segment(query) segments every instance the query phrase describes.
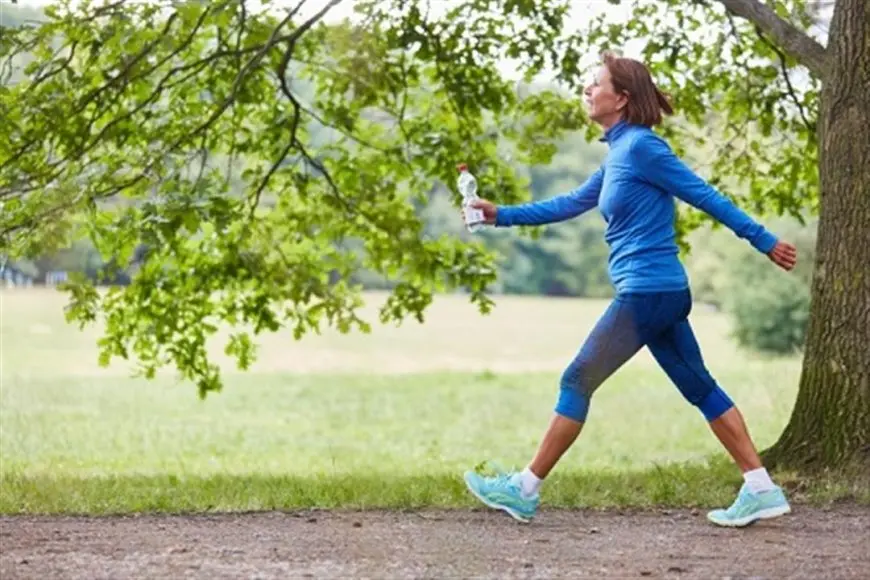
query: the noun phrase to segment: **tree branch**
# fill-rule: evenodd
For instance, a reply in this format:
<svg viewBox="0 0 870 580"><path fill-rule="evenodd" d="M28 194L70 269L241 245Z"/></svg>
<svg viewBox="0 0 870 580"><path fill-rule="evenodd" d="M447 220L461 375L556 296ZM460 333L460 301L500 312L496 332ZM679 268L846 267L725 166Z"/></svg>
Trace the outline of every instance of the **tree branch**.
<svg viewBox="0 0 870 580"><path fill-rule="evenodd" d="M158 38L147 44L140 52L135 55L125 64L123 69L104 84L88 93L85 97L79 100L71 116L79 115L90 104L97 101L99 97L127 75L134 65L149 55L170 30L174 22L178 17L178 13L173 13L167 20ZM10 166L30 150L32 146L40 140L36 137L32 137L19 147L17 152L13 154L0 165L0 170ZM192 42L196 32L204 21L211 8L207 8L200 16L194 29L184 44L158 64L150 68L145 74L149 74L164 62L182 50ZM63 71L64 67L56 69L51 75L41 77L40 82ZM32 92L38 83L28 87ZM89 129L97 117L92 117ZM128 84L133 79L128 79ZM125 88L125 83L121 88Z"/></svg>
<svg viewBox="0 0 870 580"><path fill-rule="evenodd" d="M264 191L272 177L279 168L294 147L298 144L297 137L297 133L301 118L301 108L298 102L293 101L294 109L290 132L290 136L285 147L274 161L272 165L253 194L250 209L249 219L253 219L256 210L259 205L262 192Z"/></svg>
<svg viewBox="0 0 870 580"><path fill-rule="evenodd" d="M300 11L307 1L308 0L300 0L296 7L291 10L289 15L291 18L293 17Z"/></svg>
<svg viewBox="0 0 870 580"><path fill-rule="evenodd" d="M202 180L205 170L205 169L210 157L210 151L207 145L207 140L208 134L203 134L199 153L201 157L200 165L197 177L193 187L194 189L198 187Z"/></svg>
<svg viewBox="0 0 870 580"><path fill-rule="evenodd" d="M394 151L377 145L352 133L352 132L339 126L330 123L326 120L314 110L299 103L298 105L302 111L326 128L332 129L343 135L352 141L362 146L387 154L395 153Z"/></svg>
<svg viewBox="0 0 870 580"><path fill-rule="evenodd" d="M817 124L809 119L805 106L801 103L796 91L792 83L789 75L787 57L786 53L770 39L769 39L759 25L753 25L753 29L760 40L766 44L778 57L781 72L786 86L786 96L790 97L793 103L796 107L803 123L811 133L815 133ZM726 17L729 23L731 31L735 41L739 42L740 35L732 14L727 12Z"/></svg>
<svg viewBox="0 0 870 580"><path fill-rule="evenodd" d="M263 46L244 66L237 74L228 95L224 100L202 124L189 135L183 136L177 140L172 149L186 141L192 139L207 129L234 103L239 90L250 71L257 66L271 49L283 39L278 32L291 21L293 13L290 13L275 27L267 41ZM287 37L291 47L308 28L300 27ZM342 0L332 0L329 7L321 12L321 16L332 6L336 4Z"/></svg>
<svg viewBox="0 0 870 580"><path fill-rule="evenodd" d="M73 61L79 41L73 40L70 45L65 44L56 50L52 56L51 59L38 68L32 76L34 77L28 88L31 92L42 82L55 76L68 69L69 64ZM60 65L50 71L45 70L51 65L56 63L56 58L65 48L69 48L69 53L66 59L60 62Z"/></svg>
<svg viewBox="0 0 870 580"><path fill-rule="evenodd" d="M804 107L800 101L792 84L789 76L786 61L786 55L781 49L768 39L761 29L756 26L756 31L760 39L772 49L777 55L779 59L781 72L786 84L788 94L796 107L805 126L813 135L816 131L816 125L808 119Z"/></svg>
<svg viewBox="0 0 870 580"><path fill-rule="evenodd" d="M290 98L290 92L286 82L286 72L295 48L295 44L300 37L334 7L344 0L332 0L318 12L307 20L286 39L287 43L287 47L277 68L282 92ZM286 20L292 19L305 3L306 0L302 0L296 8L289 13Z"/></svg>
<svg viewBox="0 0 870 580"><path fill-rule="evenodd" d="M823 79L827 76L827 51L824 47L805 33L781 18L769 7L758 0L717 0L729 11L750 21L769 34L782 48L786 52L798 60L817 76Z"/></svg>
<svg viewBox="0 0 870 580"><path fill-rule="evenodd" d="M42 187L59 177L66 169L65 164L73 161L82 157L99 145L103 144L103 137L118 124L132 118L141 111L147 108L161 97L165 90L178 83L166 83L178 73L186 69L200 67L193 72L197 73L209 63L215 60L221 54L212 54L199 61L171 69L158 83L156 87L149 96L134 108L119 116L112 118L95 137L91 138L91 130L95 122L101 119L107 109L114 105L115 101L108 101L103 104L102 108L95 110L81 136L82 140L79 148L71 151L64 157L56 161L44 165L43 170L52 172L26 187L19 185L14 187L4 188L0 187L0 199L12 193L20 195L29 193ZM9 164L27 151L29 147L39 141L35 136L10 160ZM172 54L179 52L183 48L177 48ZM185 75L184 80L195 75ZM6 164L0 165L0 169L4 169ZM192 37L185 42L191 42Z"/></svg>

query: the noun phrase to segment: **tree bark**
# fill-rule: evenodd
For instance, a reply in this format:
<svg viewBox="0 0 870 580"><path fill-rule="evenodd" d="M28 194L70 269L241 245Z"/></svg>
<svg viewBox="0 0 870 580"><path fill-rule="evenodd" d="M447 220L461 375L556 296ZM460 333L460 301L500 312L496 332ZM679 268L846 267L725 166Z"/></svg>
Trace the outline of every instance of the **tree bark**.
<svg viewBox="0 0 870 580"><path fill-rule="evenodd" d="M789 422L777 443L765 455L768 465L811 471L818 469L836 469L851 463L870 469L870 8L866 0L838 0L833 14L828 45L830 69L825 80L821 97L819 127L821 200L816 258L811 294L811 309L802 372L797 399Z"/></svg>

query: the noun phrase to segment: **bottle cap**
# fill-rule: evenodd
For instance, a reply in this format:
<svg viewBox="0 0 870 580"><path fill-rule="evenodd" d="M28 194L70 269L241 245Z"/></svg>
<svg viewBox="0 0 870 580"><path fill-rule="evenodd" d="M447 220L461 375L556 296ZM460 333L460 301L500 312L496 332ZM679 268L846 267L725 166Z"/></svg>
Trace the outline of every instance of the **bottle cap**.
<svg viewBox="0 0 870 580"><path fill-rule="evenodd" d="M461 172L466 171L467 171L468 168L466 163L461 163L457 165L457 170Z"/></svg>

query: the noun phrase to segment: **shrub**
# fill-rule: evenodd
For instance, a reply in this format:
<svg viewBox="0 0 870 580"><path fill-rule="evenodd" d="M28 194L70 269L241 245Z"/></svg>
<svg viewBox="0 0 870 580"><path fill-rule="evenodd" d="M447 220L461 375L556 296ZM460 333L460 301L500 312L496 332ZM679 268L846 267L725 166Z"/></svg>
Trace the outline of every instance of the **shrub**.
<svg viewBox="0 0 870 580"><path fill-rule="evenodd" d="M734 331L737 341L743 346L763 352L778 354L789 354L802 349L806 335L807 324L809 315L810 293L808 285L796 276L768 276L757 280L747 279L744 284L733 286L729 309L732 314L735 326Z"/></svg>

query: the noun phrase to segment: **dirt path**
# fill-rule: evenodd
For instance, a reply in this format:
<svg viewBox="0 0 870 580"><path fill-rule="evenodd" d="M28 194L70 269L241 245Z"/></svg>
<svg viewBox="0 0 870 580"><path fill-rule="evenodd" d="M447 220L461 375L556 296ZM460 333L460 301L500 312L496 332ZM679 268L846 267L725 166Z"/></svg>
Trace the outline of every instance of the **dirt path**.
<svg viewBox="0 0 870 580"><path fill-rule="evenodd" d="M151 516L116 518L0 518L0 579L19 578L381 578L555 578L578 577L609 578L794 578L821 579L870 578L870 507L844 506L822 509L800 506L793 515L742 530L718 529L707 524L702 513L685 511L623 512L543 511L532 525L517 524L501 513L492 511L342 512L269 513L208 516Z"/></svg>

